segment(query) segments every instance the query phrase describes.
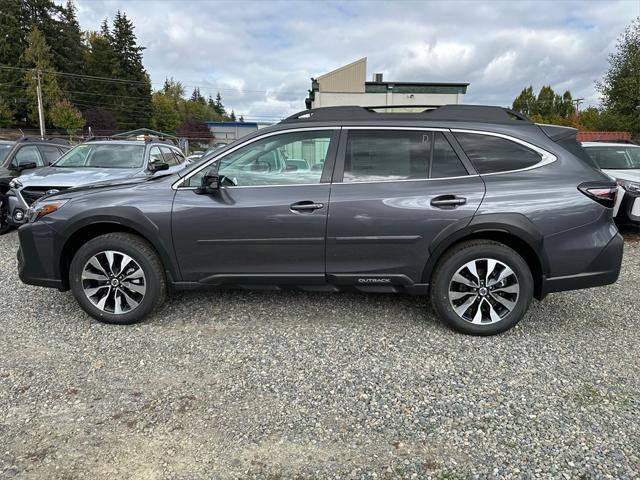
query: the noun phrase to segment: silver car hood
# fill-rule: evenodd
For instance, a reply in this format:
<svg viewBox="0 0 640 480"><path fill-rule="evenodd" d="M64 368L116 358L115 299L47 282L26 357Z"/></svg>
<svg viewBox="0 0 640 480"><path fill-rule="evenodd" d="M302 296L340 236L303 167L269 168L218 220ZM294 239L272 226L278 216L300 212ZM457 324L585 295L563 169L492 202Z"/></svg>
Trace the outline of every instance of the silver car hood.
<svg viewBox="0 0 640 480"><path fill-rule="evenodd" d="M52 166L38 169L30 173L21 175L18 180L25 187L72 187L101 182L108 182L114 180L139 176L143 178L144 174L140 169L122 168L90 168L86 167L76 168Z"/></svg>
<svg viewBox="0 0 640 480"><path fill-rule="evenodd" d="M603 171L612 177L616 179L627 180L636 182L640 182L640 169L621 169L617 170L611 169L603 169Z"/></svg>

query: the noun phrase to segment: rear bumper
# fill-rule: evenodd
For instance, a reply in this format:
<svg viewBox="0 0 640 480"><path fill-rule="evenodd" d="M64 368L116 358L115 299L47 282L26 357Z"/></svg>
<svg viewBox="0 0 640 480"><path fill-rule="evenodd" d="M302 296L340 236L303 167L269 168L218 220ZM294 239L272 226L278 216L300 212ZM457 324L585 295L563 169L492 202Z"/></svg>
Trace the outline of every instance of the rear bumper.
<svg viewBox="0 0 640 480"><path fill-rule="evenodd" d="M574 290L594 287L608 285L616 282L619 276L623 256L624 240L618 232L610 241L584 272L578 274L566 276L549 278L543 278L542 293L542 298L550 293L570 290Z"/></svg>
<svg viewBox="0 0 640 480"><path fill-rule="evenodd" d="M61 289L65 288L60 272L60 259L58 246L62 241L55 232L44 222L25 224L18 231L19 240L18 261L18 274L21 281L26 284Z"/></svg>

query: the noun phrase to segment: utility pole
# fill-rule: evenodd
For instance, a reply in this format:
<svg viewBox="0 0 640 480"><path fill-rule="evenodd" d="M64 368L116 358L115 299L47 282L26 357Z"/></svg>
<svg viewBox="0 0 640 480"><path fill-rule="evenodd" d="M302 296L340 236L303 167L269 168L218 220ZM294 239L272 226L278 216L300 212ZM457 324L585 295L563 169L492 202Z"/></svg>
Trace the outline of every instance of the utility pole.
<svg viewBox="0 0 640 480"><path fill-rule="evenodd" d="M44 139L46 133L45 131L44 112L42 97L42 93L40 75L40 70L36 70L37 80L37 91L38 111L39 117L40 133L41 139Z"/></svg>
<svg viewBox="0 0 640 480"><path fill-rule="evenodd" d="M579 109L580 103L583 103L584 99L585 98L578 98L573 100L573 104L574 102L576 106L576 113L579 114Z"/></svg>

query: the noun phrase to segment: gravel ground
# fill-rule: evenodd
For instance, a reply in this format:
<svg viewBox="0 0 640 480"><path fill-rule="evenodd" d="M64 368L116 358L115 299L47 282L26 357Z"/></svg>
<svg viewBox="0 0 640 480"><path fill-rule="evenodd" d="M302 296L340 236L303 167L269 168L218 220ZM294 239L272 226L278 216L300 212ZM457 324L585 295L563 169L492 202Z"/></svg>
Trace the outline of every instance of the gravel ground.
<svg viewBox="0 0 640 480"><path fill-rule="evenodd" d="M0 478L141 478L145 479L248 478L640 478L640 235L628 234L622 277L615 286L553 295L535 304L516 329L497 337L477 338L454 333L440 324L423 298L409 296L215 291L177 294L146 323L129 327L106 326L93 321L77 307L70 293L25 286L17 280L15 255L17 239L15 232L0 239Z"/></svg>

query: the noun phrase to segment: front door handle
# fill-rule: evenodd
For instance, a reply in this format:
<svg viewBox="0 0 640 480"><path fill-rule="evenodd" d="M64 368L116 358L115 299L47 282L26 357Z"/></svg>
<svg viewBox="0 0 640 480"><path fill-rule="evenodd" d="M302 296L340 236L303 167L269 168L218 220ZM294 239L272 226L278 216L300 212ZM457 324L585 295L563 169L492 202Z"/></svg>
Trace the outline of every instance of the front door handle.
<svg viewBox="0 0 640 480"><path fill-rule="evenodd" d="M290 209L294 211L309 212L323 208L324 204L320 203L316 203L311 201L301 201L290 205Z"/></svg>
<svg viewBox="0 0 640 480"><path fill-rule="evenodd" d="M453 195L444 195L435 198L431 200L430 204L435 207L440 208L455 208L462 205L466 204L467 200L466 198Z"/></svg>

